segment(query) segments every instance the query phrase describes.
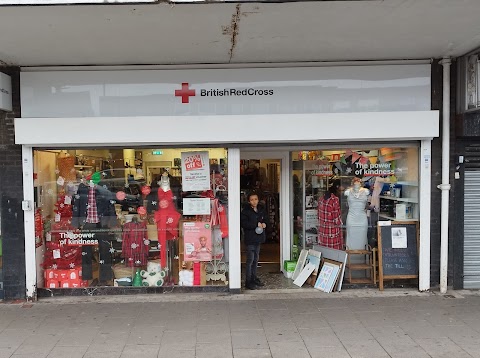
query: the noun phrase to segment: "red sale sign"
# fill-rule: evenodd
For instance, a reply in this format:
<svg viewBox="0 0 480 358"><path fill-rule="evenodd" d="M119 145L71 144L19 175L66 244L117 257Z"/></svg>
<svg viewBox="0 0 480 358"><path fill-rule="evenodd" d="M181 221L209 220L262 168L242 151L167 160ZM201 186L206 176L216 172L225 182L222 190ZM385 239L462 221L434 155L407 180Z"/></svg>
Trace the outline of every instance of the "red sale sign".
<svg viewBox="0 0 480 358"><path fill-rule="evenodd" d="M201 191L210 189L210 174L209 153L206 151L200 151L196 152L181 152L182 178L182 191Z"/></svg>
<svg viewBox="0 0 480 358"><path fill-rule="evenodd" d="M185 170L189 171L203 168L204 166L202 155L198 154L197 154L186 157L184 162L185 168Z"/></svg>

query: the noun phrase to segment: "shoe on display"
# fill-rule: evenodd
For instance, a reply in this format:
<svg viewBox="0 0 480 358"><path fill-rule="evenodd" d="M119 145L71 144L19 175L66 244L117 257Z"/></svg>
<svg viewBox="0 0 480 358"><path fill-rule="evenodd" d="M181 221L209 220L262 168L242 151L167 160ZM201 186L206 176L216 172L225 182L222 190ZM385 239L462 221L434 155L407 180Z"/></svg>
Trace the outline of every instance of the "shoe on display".
<svg viewBox="0 0 480 358"><path fill-rule="evenodd" d="M261 287L265 286L265 284L261 282L259 278L257 277L255 277L254 281L253 281L255 285Z"/></svg>

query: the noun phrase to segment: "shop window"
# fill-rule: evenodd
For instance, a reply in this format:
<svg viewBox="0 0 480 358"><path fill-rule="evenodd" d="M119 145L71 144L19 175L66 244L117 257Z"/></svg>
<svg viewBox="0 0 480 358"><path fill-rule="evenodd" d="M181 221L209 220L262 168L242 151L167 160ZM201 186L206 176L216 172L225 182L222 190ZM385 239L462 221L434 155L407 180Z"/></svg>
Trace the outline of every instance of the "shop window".
<svg viewBox="0 0 480 358"><path fill-rule="evenodd" d="M228 281L228 256L225 249L228 238L227 205L227 150L223 148L210 149L129 149L64 150L34 150L35 230L38 263L38 287L53 288L74 288L104 286L190 286L225 285Z"/></svg>
<svg viewBox="0 0 480 358"><path fill-rule="evenodd" d="M378 220L419 221L418 146L411 147L398 147L364 148L298 151L292 153L293 230L293 238L292 247L293 259L297 258L300 250L318 244L341 250L364 250L376 246Z"/></svg>

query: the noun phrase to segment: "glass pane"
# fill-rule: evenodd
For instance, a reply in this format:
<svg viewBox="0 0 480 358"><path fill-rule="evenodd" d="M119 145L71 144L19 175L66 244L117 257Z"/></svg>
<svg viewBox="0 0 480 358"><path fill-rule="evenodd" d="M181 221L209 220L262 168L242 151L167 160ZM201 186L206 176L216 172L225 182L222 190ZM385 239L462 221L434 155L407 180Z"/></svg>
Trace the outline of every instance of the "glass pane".
<svg viewBox="0 0 480 358"><path fill-rule="evenodd" d="M293 182L293 252L294 260L299 250L318 244L338 249L363 249L376 246L376 229L378 220L418 221L419 216L418 195L418 147L378 147L377 148L317 150L292 152Z"/></svg>
<svg viewBox="0 0 480 358"><path fill-rule="evenodd" d="M70 288L104 286L121 286L226 285L228 281L228 258L224 249L228 234L227 207L228 201L226 149L126 149L70 150L35 150L34 155L35 179L38 286L50 288Z"/></svg>

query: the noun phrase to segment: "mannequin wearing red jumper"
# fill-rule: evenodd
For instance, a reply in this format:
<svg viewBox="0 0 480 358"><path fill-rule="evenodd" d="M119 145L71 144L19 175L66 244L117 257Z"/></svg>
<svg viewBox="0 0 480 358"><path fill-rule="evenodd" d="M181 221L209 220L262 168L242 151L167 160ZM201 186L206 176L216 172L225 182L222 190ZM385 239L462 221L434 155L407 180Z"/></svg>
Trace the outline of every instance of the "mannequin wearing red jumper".
<svg viewBox="0 0 480 358"><path fill-rule="evenodd" d="M175 239L178 234L178 223L181 216L176 210L173 200L173 194L170 188L168 173L165 172L162 176L159 182L158 197L158 210L155 212L154 217L157 224L158 239L160 246L160 259L162 268L165 268L167 259L166 250L167 248L166 241Z"/></svg>

